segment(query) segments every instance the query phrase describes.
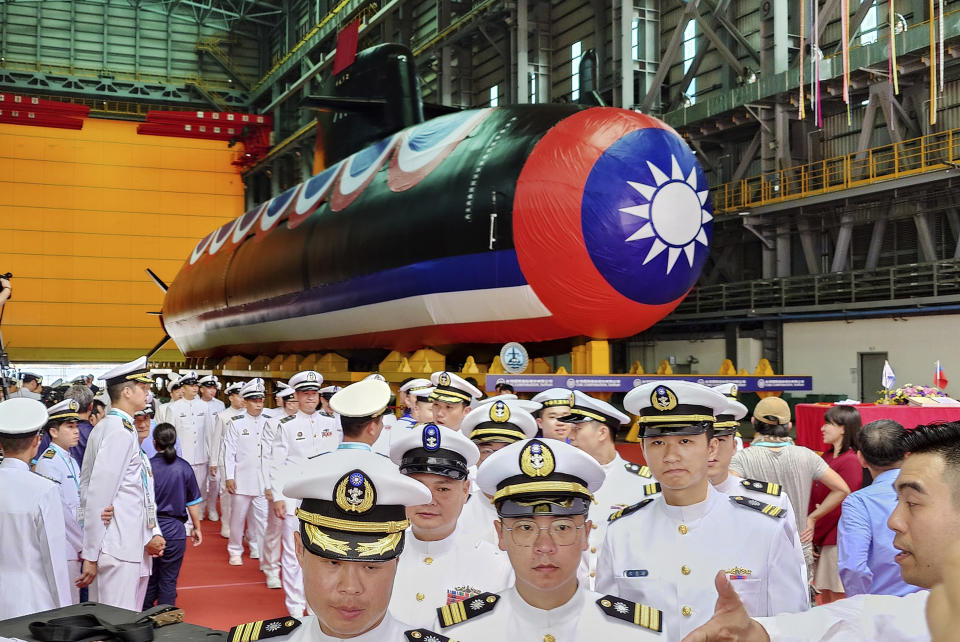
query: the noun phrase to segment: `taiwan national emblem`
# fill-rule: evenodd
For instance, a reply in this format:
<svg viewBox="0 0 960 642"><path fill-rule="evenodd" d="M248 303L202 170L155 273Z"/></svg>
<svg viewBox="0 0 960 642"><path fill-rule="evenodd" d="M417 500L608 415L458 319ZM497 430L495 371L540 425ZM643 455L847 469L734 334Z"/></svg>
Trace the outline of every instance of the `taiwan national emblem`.
<svg viewBox="0 0 960 642"><path fill-rule="evenodd" d="M534 478L541 477L546 477L553 473L555 468L555 459L553 453L547 445L538 440L533 440L521 451L520 460L520 467L524 475Z"/></svg>
<svg viewBox="0 0 960 642"><path fill-rule="evenodd" d="M337 506L346 512L365 513L375 505L376 493L374 486L362 471L355 470L342 477L336 486L335 499Z"/></svg>

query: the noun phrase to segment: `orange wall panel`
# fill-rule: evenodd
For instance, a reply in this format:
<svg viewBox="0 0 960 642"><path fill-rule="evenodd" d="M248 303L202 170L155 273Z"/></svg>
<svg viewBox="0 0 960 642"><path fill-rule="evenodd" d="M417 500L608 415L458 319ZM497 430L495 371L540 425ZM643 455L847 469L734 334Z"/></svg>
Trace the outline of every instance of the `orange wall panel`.
<svg viewBox="0 0 960 642"><path fill-rule="evenodd" d="M243 188L240 176L232 163L234 152L223 142L137 135L135 122L86 119L83 130L75 131L0 124L0 272L14 272L14 297L5 309L1 330L12 361L115 361L131 359L150 349L163 336L157 317L146 313L160 310L163 294L144 272L149 267L169 283L200 238L243 212ZM170 342L161 357L176 358L175 346Z"/></svg>

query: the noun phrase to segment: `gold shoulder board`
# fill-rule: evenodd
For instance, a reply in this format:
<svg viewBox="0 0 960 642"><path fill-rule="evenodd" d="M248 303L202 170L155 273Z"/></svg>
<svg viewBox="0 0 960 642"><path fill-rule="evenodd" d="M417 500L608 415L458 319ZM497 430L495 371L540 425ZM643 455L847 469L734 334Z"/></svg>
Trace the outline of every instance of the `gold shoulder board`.
<svg viewBox="0 0 960 642"><path fill-rule="evenodd" d="M491 612L499 600L499 595L492 593L483 593L468 599L443 606L437 609L438 617L442 628L446 628L463 622L480 615Z"/></svg>
<svg viewBox="0 0 960 642"><path fill-rule="evenodd" d="M655 608L610 595L606 595L596 601L601 610L609 617L613 617L656 632L662 632L662 611Z"/></svg>
<svg viewBox="0 0 960 642"><path fill-rule="evenodd" d="M782 508L742 496L731 496L731 501L738 505L755 510L763 514L773 518L784 518L787 512Z"/></svg>

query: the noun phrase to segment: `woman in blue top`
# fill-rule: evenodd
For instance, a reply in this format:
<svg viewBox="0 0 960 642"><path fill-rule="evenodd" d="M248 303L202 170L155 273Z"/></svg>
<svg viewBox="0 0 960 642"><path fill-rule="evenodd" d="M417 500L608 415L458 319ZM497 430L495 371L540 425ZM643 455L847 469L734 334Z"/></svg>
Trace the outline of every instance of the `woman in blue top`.
<svg viewBox="0 0 960 642"><path fill-rule="evenodd" d="M168 423L161 423L153 430L153 439L157 454L150 459L154 479L158 521L166 543L163 555L154 559L153 569L147 588L143 609L147 609L157 604L175 605L177 581L184 556L187 536L185 526L188 512L193 525L192 536L194 547L202 543L199 507L202 497L191 465L177 455L175 447L177 436L175 427Z"/></svg>

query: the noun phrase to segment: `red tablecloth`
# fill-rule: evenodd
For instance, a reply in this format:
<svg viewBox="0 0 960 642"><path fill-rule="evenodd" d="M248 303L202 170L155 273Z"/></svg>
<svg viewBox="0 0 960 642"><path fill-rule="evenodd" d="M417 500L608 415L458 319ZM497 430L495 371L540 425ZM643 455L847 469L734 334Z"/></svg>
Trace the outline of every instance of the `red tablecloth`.
<svg viewBox="0 0 960 642"><path fill-rule="evenodd" d="M891 419L898 422L908 429L924 424L949 421L960 421L960 407L931 407L864 404L855 406L861 414L863 424L879 419ZM797 404L795 408L795 420L797 436L797 443L817 451L824 451L827 447L823 440L821 431L824 415L830 404Z"/></svg>

